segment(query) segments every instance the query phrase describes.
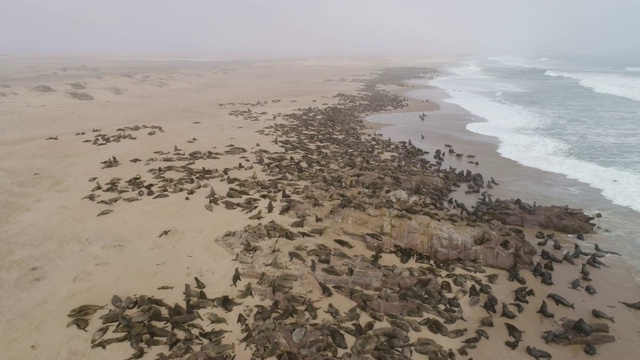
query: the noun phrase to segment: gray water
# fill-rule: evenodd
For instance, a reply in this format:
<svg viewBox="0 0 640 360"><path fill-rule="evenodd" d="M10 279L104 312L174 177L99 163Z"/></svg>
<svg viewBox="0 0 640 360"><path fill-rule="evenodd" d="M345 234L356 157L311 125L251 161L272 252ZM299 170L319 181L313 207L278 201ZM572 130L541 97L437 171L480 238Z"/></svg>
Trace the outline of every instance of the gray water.
<svg viewBox="0 0 640 360"><path fill-rule="evenodd" d="M415 83L435 86L445 91L448 97L441 101L459 106L468 111L470 123L465 127L473 133L490 136L497 139L499 155L531 168L535 168L551 173L548 178L554 181L531 186L527 195L533 198L552 198L553 203L585 208L586 213L600 212L605 216L597 221L606 243L624 252L627 261L640 271L640 252L635 251L640 245L640 59L618 58L502 58L470 58L446 69L447 74L433 80L414 80ZM417 99L426 99L428 92L418 90L406 94ZM433 116L446 116L446 107L441 112L436 111Z"/></svg>

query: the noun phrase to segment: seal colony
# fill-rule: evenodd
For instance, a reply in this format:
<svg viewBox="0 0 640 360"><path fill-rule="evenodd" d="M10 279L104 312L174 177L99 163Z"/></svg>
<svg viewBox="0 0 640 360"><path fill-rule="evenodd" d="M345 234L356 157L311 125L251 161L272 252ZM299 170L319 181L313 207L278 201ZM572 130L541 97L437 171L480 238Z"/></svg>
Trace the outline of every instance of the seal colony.
<svg viewBox="0 0 640 360"><path fill-rule="evenodd" d="M129 160L141 170L127 178L92 179L87 199L101 206L97 216L109 215L121 206L137 206L137 200L151 201L178 195L214 214L218 211L235 211L253 222L242 229L231 229L217 240L238 263L227 289L207 289L205 278L184 284L183 303L168 304L158 295L113 295L111 310L102 305L82 305L71 310L68 326L93 334L90 340L96 351L128 343L134 360L150 353L158 358L226 359L234 357L241 346L257 358L299 359L306 358L406 359L423 357L434 359L467 358L482 342L503 343L514 351L514 357L552 358L555 344L583 345L585 353L595 353L595 346L615 341L609 333L609 324L585 319L571 319L554 314L571 314L574 308L588 306L587 292L582 292L586 303L571 303L565 294L590 285L589 268L604 272L607 251L584 252L578 244L559 240L550 231L585 235L593 232L592 218L578 210L565 207L532 205L517 199L493 199L488 184L499 186L495 180L488 181L479 173L441 167L444 150L432 156L409 142L396 143L367 134L362 117L372 113L402 109L407 101L382 87L420 76L435 76L435 70L420 68L389 68L363 81L358 94L336 94L337 105L302 108L286 115L235 109L228 114L248 121L273 120L260 133L271 136L279 151L264 150L258 144L250 150L229 143L224 151L161 149L139 161ZM520 330L518 315L537 311L550 330L539 335ZM576 271L577 285L553 284L554 267ZM239 165L222 169L210 168L221 157L234 157ZM457 191L480 195L472 206L455 199ZM524 345L529 337L542 337L549 345L543 349ZM117 166L122 162L113 156L99 164L104 170ZM593 318L610 321L605 309L592 309ZM534 227L546 241L534 245L530 232ZM98 144L115 142L126 137L98 136ZM531 283L538 277L548 292L535 292ZM638 309L634 299L621 299L629 308ZM166 284L158 290L169 291L178 284ZM472 308L483 307L481 318ZM180 163L160 167L155 163ZM166 238L172 229L161 229ZM566 245L574 249L572 253L563 250Z"/></svg>

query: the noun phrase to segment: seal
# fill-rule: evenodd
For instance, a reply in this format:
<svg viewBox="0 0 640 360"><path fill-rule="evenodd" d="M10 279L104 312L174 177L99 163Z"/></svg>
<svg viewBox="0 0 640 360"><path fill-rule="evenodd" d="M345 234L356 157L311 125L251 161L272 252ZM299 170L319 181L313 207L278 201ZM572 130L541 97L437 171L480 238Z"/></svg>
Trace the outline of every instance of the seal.
<svg viewBox="0 0 640 360"><path fill-rule="evenodd" d="M615 323L614 318L597 309L593 309L592 311L592 315L598 319L605 319L610 320L614 323Z"/></svg>
<svg viewBox="0 0 640 360"><path fill-rule="evenodd" d="M510 350L514 350L518 347L520 340L515 340L511 341L507 340L506 342L505 340L505 345L512 349Z"/></svg>
<svg viewBox="0 0 640 360"><path fill-rule="evenodd" d="M640 301L639 301L635 303L629 303L622 301L621 304L623 304L628 307L633 309L640 310Z"/></svg>
<svg viewBox="0 0 640 360"><path fill-rule="evenodd" d="M80 318L75 318L67 323L66 327L75 326L76 326L77 329L82 330L86 332L86 328L88 327L89 323L90 322L86 319L79 317Z"/></svg>
<svg viewBox="0 0 640 360"><path fill-rule="evenodd" d="M533 357L537 360L544 359L552 359L552 358L551 354L545 351L537 349L537 348L529 346L526 347L527 354Z"/></svg>
<svg viewBox="0 0 640 360"><path fill-rule="evenodd" d="M572 328L574 330L579 334L582 336L587 336L591 335L592 331L592 330L591 326L583 319L581 318L575 322Z"/></svg>
<svg viewBox="0 0 640 360"><path fill-rule="evenodd" d="M548 311L547 304L545 300L543 300L543 301L540 308L537 312L548 318L554 318L555 315L552 313Z"/></svg>
<svg viewBox="0 0 640 360"><path fill-rule="evenodd" d="M518 329L515 325L508 323L504 322L507 329L508 333L509 336L514 338L514 340L519 341L517 342L522 341L522 331Z"/></svg>
<svg viewBox="0 0 640 360"><path fill-rule="evenodd" d="M547 298L551 298L556 304L557 305L562 305L567 307L571 307L572 309L576 309L575 308L574 304L573 304L568 301L563 297L557 294L551 293L549 294L548 294Z"/></svg>
<svg viewBox="0 0 640 360"><path fill-rule="evenodd" d="M232 286L237 287L237 282L240 281L241 281L241 275L239 269L236 267L234 271L234 274L232 278Z"/></svg>
<svg viewBox="0 0 640 360"><path fill-rule="evenodd" d="M584 352L589 355L594 355L596 354L596 350L595 346L589 343L587 343L584 348Z"/></svg>
<svg viewBox="0 0 640 360"><path fill-rule="evenodd" d="M96 330L92 336L91 340L91 344L93 344L102 338L107 332L110 327L110 325L105 325Z"/></svg>
<svg viewBox="0 0 640 360"><path fill-rule="evenodd" d="M580 280L581 279L574 279L574 280L570 282L570 288L573 289L580 291L577 289L581 287Z"/></svg>
<svg viewBox="0 0 640 360"><path fill-rule="evenodd" d="M500 316L503 317L505 317L509 319L514 319L518 316L509 309L507 304L503 302L502 305L502 312Z"/></svg>

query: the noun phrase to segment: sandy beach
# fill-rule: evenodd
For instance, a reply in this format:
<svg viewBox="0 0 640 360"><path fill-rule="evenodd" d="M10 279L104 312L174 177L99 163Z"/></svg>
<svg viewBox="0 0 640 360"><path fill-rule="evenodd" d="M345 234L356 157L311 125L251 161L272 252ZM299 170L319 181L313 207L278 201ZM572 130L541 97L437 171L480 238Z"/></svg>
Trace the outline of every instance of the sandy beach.
<svg viewBox="0 0 640 360"><path fill-rule="evenodd" d="M201 316L213 312L226 317L228 325L215 324L215 328L228 330L222 344L233 344L233 350L220 351L244 359L266 357L267 349L240 343L246 331L235 319L249 308L247 318L254 319L256 305L271 306L275 297L284 304L287 292L273 290L280 274L296 274L291 293L312 299L320 319L306 320L304 311L271 324L277 329L307 326L307 334L333 331L355 321L333 319L323 311L332 303L344 317L357 304L350 287L365 286L369 271L402 289L410 277L415 283L434 263L418 263L418 247L436 258L445 238L467 244L480 229L492 230L492 249L519 264L515 249L498 250L497 239L507 238L514 243L519 234L500 222L485 224L470 216L450 221L452 209L429 203L418 191L407 198L390 181L383 190L366 192L358 171L373 166L360 158L335 163L323 156L346 153L357 135L364 139L358 152L372 145L371 156L403 166L416 171L406 176L440 191L456 181L453 175L416 163L421 154L411 146L386 144L380 137L410 142L432 155L449 143L457 152L476 155L477 165L445 156L441 168L452 166L493 177L501 184L489 191L498 199L518 198L546 206L554 205L554 194L539 199L540 189L553 188L560 192L573 190L555 186L559 178L500 157L495 142L463 129L468 120L462 110L442 102L443 95L435 89L425 93L430 101L409 100L403 109L384 108L369 120L397 125L388 127L371 123L369 127L336 122L336 143L317 143L305 150L300 139L326 136L313 127L313 116L340 117L340 112L325 114L320 111L372 100L360 87L386 67L438 67L452 59L336 58L236 61L226 60L204 61L83 58L2 58L0 79L0 205L0 341L5 359L124 359L133 356L132 339L93 350L90 341L114 297L138 299L141 294L164 299L165 304L185 303L185 283L196 289L195 276L204 282L209 299L225 295L236 296L251 281L255 297L247 297L228 314L217 306L199 310ZM527 358L526 345L550 352L554 359L587 359L583 345L544 344L542 332L559 329L562 318L607 324L616 342L597 346L599 357L634 359L640 348L636 340L640 313L619 303L640 301L640 290L629 265L621 258L611 254L600 259L610 267L589 270L596 296L568 288L568 283L579 277L580 265L555 264L552 286L542 285L523 264L519 272L536 295L514 321L499 317L502 303L512 303L517 282L507 282L507 271L484 267L488 273L469 273L469 262L461 262L442 275L476 276L486 282L485 275L499 274L491 292L500 300L494 328L485 328L489 336L464 356L457 352L464 339L474 336L485 310L464 296L459 301L466 320L448 326L452 329L468 329L463 338L435 335L425 326L408 334L414 346L426 337L455 352L457 358L492 359ZM574 250L577 236L528 226L516 249L536 248L538 254L526 256L534 264L540 259L535 232L554 233L563 251L552 251L557 257ZM369 264L377 242L371 246L369 233L378 233L387 245L404 233L412 247L410 262L401 262L392 246L383 250L379 263L386 272ZM320 243L328 247L338 272L351 271L354 285L342 286L344 275L330 283L323 264L311 253ZM87 303L107 307L90 316L86 332L67 326L69 310ZM525 334L517 350L506 348L505 321L516 324ZM579 243L584 251L593 252L596 242L607 250L618 250L595 232ZM546 295L553 291L575 304L575 310L557 306ZM478 195L464 195L465 184L452 197L472 208ZM163 345L143 348L145 359L171 353ZM352 335L346 335L347 349L333 347L338 357L359 347ZM392 94L403 94L414 85L381 83ZM297 351L287 336L277 331L280 350ZM547 319L536 313L544 298L556 319ZM274 238L265 227L271 220L284 226ZM615 318L615 323L591 316L594 307ZM274 276L273 283L259 286L263 272ZM333 288L333 297L323 296L322 281ZM237 268L243 279L235 287L230 285ZM305 254L305 264L290 257L292 251ZM372 284L365 292L372 296L383 292ZM363 325L373 318L363 311L358 321ZM325 226L325 233L316 237L308 231ZM318 260L318 272L312 272L307 261ZM388 319L375 324L374 329L392 326ZM279 270L271 261L275 257L288 268ZM336 238L345 239L351 247L337 246ZM245 243L259 246L247 255ZM410 358L429 358L413 350ZM415 128L422 112L428 119ZM426 178L417 168L435 172ZM564 206L583 207L585 203L578 201ZM312 356L333 353L328 347ZM171 331L176 324L158 322ZM201 321L207 331L213 329L209 321ZM286 202L285 191L298 202ZM292 224L306 218L300 229ZM338 249L350 256L340 259ZM267 211L271 201L277 210ZM350 204L369 204L362 209ZM598 209L586 209L589 216ZM288 205L294 210L281 212Z"/></svg>

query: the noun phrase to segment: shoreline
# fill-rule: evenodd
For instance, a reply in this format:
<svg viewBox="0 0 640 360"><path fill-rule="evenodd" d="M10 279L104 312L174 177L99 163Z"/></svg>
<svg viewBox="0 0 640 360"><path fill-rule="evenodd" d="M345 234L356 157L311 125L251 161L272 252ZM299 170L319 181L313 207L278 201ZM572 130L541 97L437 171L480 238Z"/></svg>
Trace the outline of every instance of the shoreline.
<svg viewBox="0 0 640 360"><path fill-rule="evenodd" d="M366 121L374 126L379 136L397 141L411 141L418 147L430 152L429 156L438 148L445 149L444 144L451 144L456 151L473 154L480 165L469 164L466 158L459 160L452 157L446 158L442 165L465 170L478 171L488 177L494 177L502 184L488 191L498 198L518 198L530 202L536 201L540 204L566 205L557 203L557 196L564 199L573 195L576 187L581 194L589 194L596 200L588 199L581 201L566 202L569 207L584 207L594 215L605 209L603 218L593 220L598 224L597 233L586 236L586 242L579 242L581 246L589 251L593 251L594 244L610 248L623 254L627 254L630 248L609 232L615 232L615 227L608 228L607 216L611 215L611 209L633 212L629 209L613 204L595 189L584 183L567 178L564 174L551 173L535 168L522 165L513 160L501 156L498 152L498 142L497 138L471 132L465 127L470 123L483 120L457 105L444 102L448 96L445 91L434 86L408 82L416 88L410 89L398 87L392 92L410 98L415 110L411 112L398 112L368 116ZM608 274L600 274L600 286L607 285L606 299L601 298L595 301L597 305L610 307L629 293L639 297L640 270L630 257L613 259L614 274L607 268ZM478 195L467 195L459 191L452 196L470 206L475 204ZM567 352L573 358L590 358L575 346L575 350ZM569 283L573 279L570 274L557 273L561 276L561 281L553 280L557 284ZM570 244L576 241L575 235L563 235L563 244ZM625 329L617 329L618 335L636 331L635 327L630 326ZM422 122L418 119L418 115L423 112L427 114L426 121ZM429 105L417 99L416 92L429 101ZM545 196L541 194L550 189L555 189L557 193ZM633 337L627 337L626 344L633 344ZM509 353L498 352L498 356L510 357ZM622 357L627 356L624 352L616 356ZM533 189L527 187L537 182ZM611 347L618 347L620 343L611 345ZM486 355L492 354L489 348ZM434 110L433 102L438 106ZM424 140L418 136L424 134ZM528 235L533 237L533 231Z"/></svg>
<svg viewBox="0 0 640 360"><path fill-rule="evenodd" d="M394 93L407 97L415 107L415 112L431 112L436 111L438 120L428 117L426 122L420 123L415 119L418 114L411 114L405 117L381 114L373 119L366 118L378 130L399 140L411 140L419 147L432 153L438 148L442 148L444 143L459 143L461 153L469 152L474 154L479 166L467 163L467 159L460 160L450 157L445 159L443 165L455 167L459 169L485 172L498 179L504 180L506 186L493 188L492 193L499 198L518 197L525 201L531 202L536 201L541 204L557 204L557 199L565 199L569 206L583 209L593 216L599 213L603 216L594 220L597 224L599 232L606 232L607 245L614 245L617 250L626 252L632 250L631 244L625 242L623 237L629 237L630 233L618 234L616 229L634 221L639 214L626 207L615 204L601 194L600 190L578 180L570 179L564 174L550 172L521 164L514 160L503 156L498 152L499 142L496 137L475 133L466 128L467 124L487 121L454 104L443 101L449 96L443 90L431 85L423 85L410 81L412 89L395 88ZM640 282L640 262L633 262L636 277ZM417 99L417 92L422 97L431 99L433 104L428 105ZM470 201L472 206L476 198L463 197L461 198ZM399 129L412 129L414 134ZM426 137L422 140L417 134L421 134ZM532 183L529 179L537 180Z"/></svg>
<svg viewBox="0 0 640 360"><path fill-rule="evenodd" d="M11 331L1 331L8 358L109 358L130 356L133 349L124 343L90 351L89 336L99 325L98 314L90 316L89 334L65 326L69 309L82 304L107 304L112 295L139 297L146 294L163 298L167 304L184 303L184 296L213 301L224 295L234 297L252 282L256 297L246 297L228 314L219 307L201 309L203 316L211 312L228 317L229 325L214 326L232 331L222 342L235 345L235 354L242 358L264 355L275 338L248 337L258 345L245 348L235 341L266 326L284 337L278 339L283 347L300 350L287 331L323 341L323 354L363 350L368 337L344 327L358 314L364 327L369 321L377 333L389 326L404 326L406 310L422 309L419 313L451 322L450 329L468 327L470 337L484 311L470 304L465 294L459 303L469 322L457 323L453 315L422 307L416 294L404 293L421 279L429 279L429 291L444 290L444 279L456 274L466 281L487 281L471 268L499 275L492 292L503 301L510 301L515 283L503 281L507 272L481 266L476 261L452 261L457 251L487 251L507 263L520 261L515 252L498 249L499 240L508 240L529 252L531 247L516 231L499 223L486 224L448 207L442 196L456 183L470 182L421 160L422 153L406 143L387 143L350 117L371 109L386 114L402 104L400 98L377 92L376 87L393 88L377 75L387 62L366 65L311 67L305 64L273 63L266 67L237 67L234 73L204 71L198 78L176 72L159 74L155 80L168 81L168 90L144 88L146 80L110 79L115 83L128 82L131 108L103 116L123 123L161 127L116 131L115 122L101 123L101 117L79 122L94 104L77 105L59 93L52 96L80 113L55 142L41 138L20 144L13 139L0 141L11 160L2 161L1 172L11 175L12 183L4 184L3 251L3 279L0 303L6 311L0 317ZM525 341L515 353L500 344L506 339L502 318L495 317L496 329L487 329L492 338L469 351L470 356L524 357L524 345L532 344L558 355L570 354L582 359L577 347L548 346L536 335L551 324L538 321L534 309L548 290L523 267L521 274L539 296L515 322L527 332ZM622 357L634 352L631 320L639 316L626 308L601 308L621 320L612 329L619 342L598 349ZM433 337L445 349L457 350L463 338L432 335L426 324L418 331L407 331L413 343L425 336ZM614 287L631 285L604 281L611 271L592 272L604 307ZM554 277L562 293L577 304L586 294L562 289L570 274L560 269ZM279 322L256 319L256 305L271 303ZM94 137L92 132L76 137L72 131L89 131L93 125L103 127L98 146L81 142ZM195 288L193 276L205 282L208 300L182 287L186 283ZM579 315L593 322L585 305L575 312L552 306L558 317ZM482 230L492 238L485 246L474 246L475 238ZM336 81L362 71L370 73L360 82ZM307 317L302 303L318 307L318 319ZM235 324L236 317L249 309L247 327ZM33 121L60 105L51 100L49 109L35 111ZM242 276L237 287L229 286L236 267ZM211 105L210 93L222 89L227 90ZM434 292L432 305L439 309L444 298ZM43 101L45 94L27 95L29 102ZM558 241L568 246L574 238L558 234ZM409 76L392 68L391 79ZM123 133L135 134L136 141L118 138ZM145 358L167 349L156 345ZM286 304L296 308L299 315L287 314ZM318 272L306 262L317 258ZM635 286L624 290L630 295L639 293ZM179 337L186 340L189 332L178 329ZM102 209L115 210L103 216L95 216ZM302 264L291 252L305 255ZM364 93L353 95L362 86L369 86ZM346 94L339 101L332 97L338 92ZM286 88L289 84L298 87L294 94ZM120 140L103 144L105 137ZM271 214L267 202L278 210ZM340 312L328 316L333 306ZM419 351L435 351L425 345ZM272 85L277 78L284 86ZM398 301L401 292L408 300ZM342 348L340 336L348 342ZM521 261L535 260L527 255Z"/></svg>

